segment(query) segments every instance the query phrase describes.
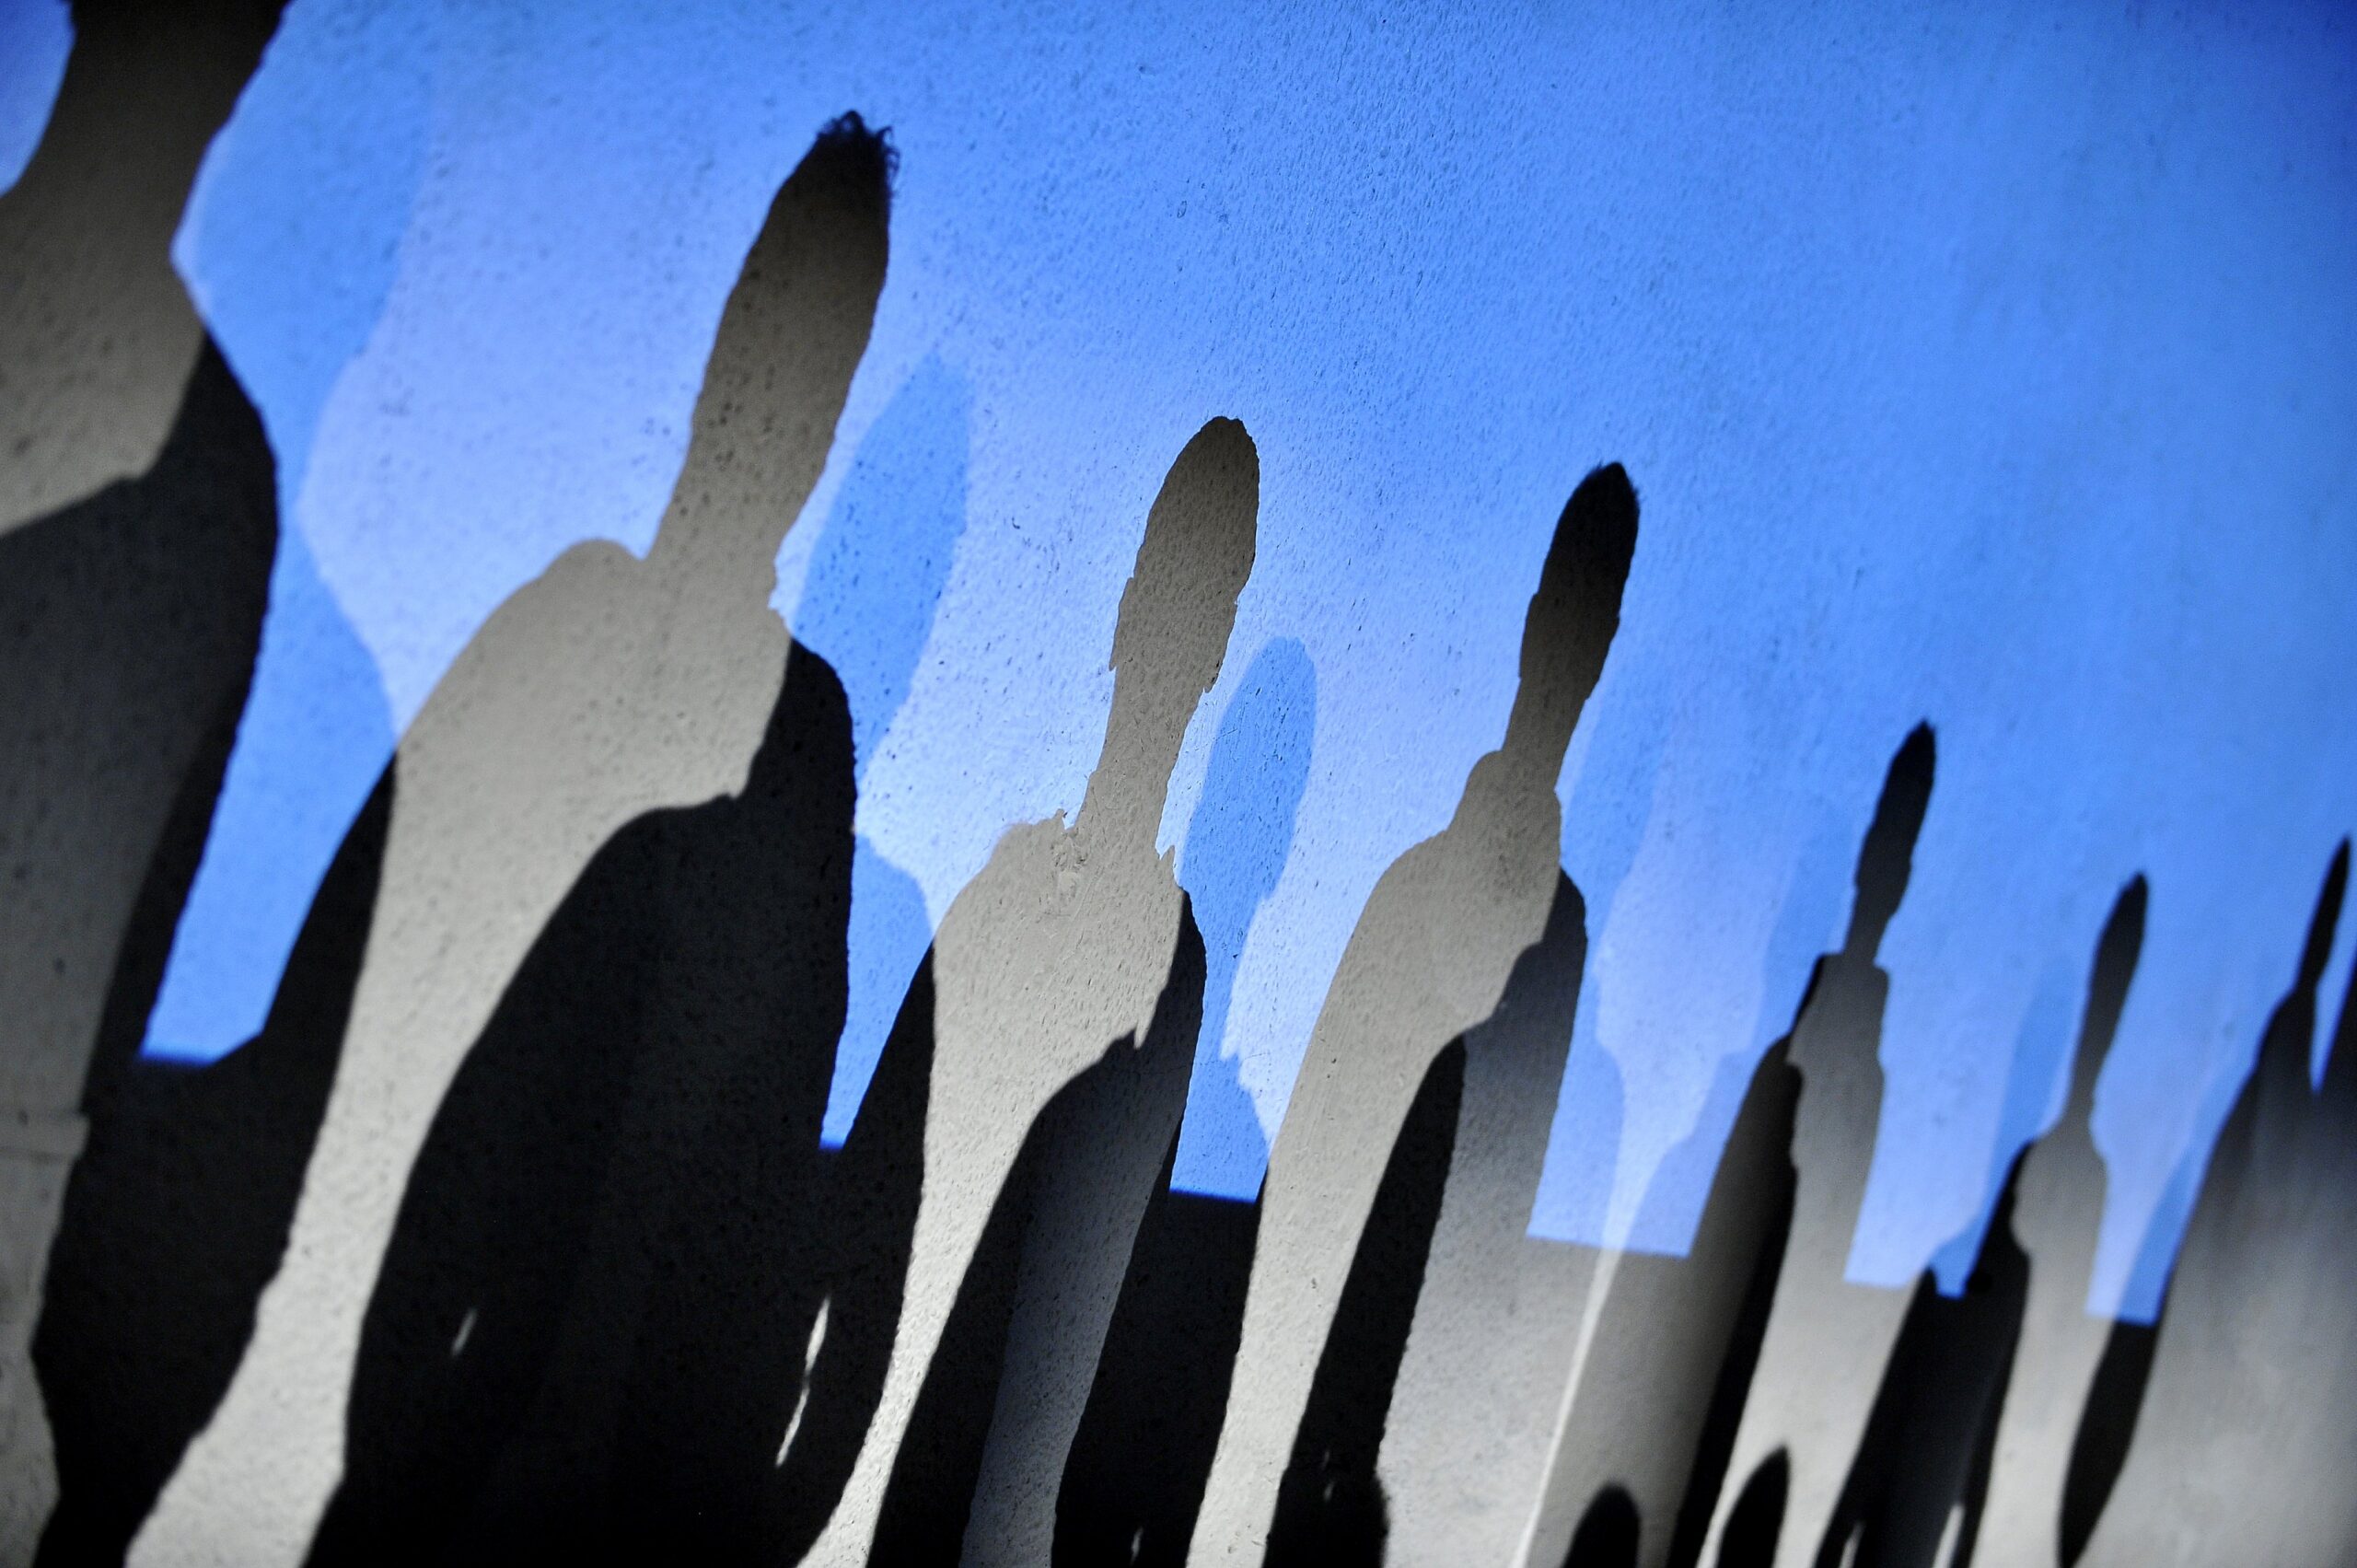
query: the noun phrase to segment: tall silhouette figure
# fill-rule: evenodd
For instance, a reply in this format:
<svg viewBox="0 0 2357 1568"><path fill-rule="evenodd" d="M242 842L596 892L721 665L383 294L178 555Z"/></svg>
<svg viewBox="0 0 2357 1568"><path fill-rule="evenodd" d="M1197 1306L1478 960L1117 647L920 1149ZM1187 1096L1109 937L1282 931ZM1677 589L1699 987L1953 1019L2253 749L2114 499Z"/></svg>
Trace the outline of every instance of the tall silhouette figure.
<svg viewBox="0 0 2357 1568"><path fill-rule="evenodd" d="M1550 1367L1545 1388L1563 1400L1541 1485L1517 1513L1530 1522L1528 1544L1520 1560L1538 1564L1573 1560L1576 1536L1611 1498L1631 1522L1631 1561L1643 1564L1693 1563L1739 1419L1781 1270L1794 1204L1793 1138L1800 1077L1789 1064L1789 1036L1754 1063L1691 1243L1684 1257L1621 1253L1596 1268L1581 1317L1588 1337L1570 1364Z"/></svg>
<svg viewBox="0 0 2357 1568"><path fill-rule="evenodd" d="M345 1398L371 1287L433 1113L517 970L588 860L621 826L650 810L742 791L784 682L789 638L769 604L776 551L819 474L885 273L888 150L849 116L830 128L778 194L722 317L678 486L645 561L605 542L577 546L496 611L437 687L397 755L398 796L373 923L332 1092L281 1271L262 1298L252 1342L228 1393L134 1544L134 1560L171 1561L206 1542L235 1539L252 1563L299 1560L341 1472Z"/></svg>
<svg viewBox="0 0 2357 1568"><path fill-rule="evenodd" d="M218 354L206 349L192 377L171 438L150 470L0 538L0 858L9 880L0 902L0 1011L8 1042L0 1055L0 1495L15 1500L4 1512L33 1531L48 1507L47 1437L26 1356L62 1194L81 1141L83 1088L128 927L168 819L209 732L235 720L254 657L275 529L273 462L260 423Z"/></svg>
<svg viewBox="0 0 2357 1568"><path fill-rule="evenodd" d="M1196 1561L1254 1560L1265 1547L1276 1497L1359 1239L1411 1101L1436 1056L1497 1008L1516 959L1541 936L1559 881L1560 809L1554 790L1566 749L1611 645L1637 534L1637 497L1618 464L1590 473L1563 509L1525 626L1519 683L1504 744L1475 763L1450 826L1404 854L1379 879L1349 944L1314 1028L1265 1181L1260 1237L1226 1419L1190 1554Z"/></svg>
<svg viewBox="0 0 2357 1568"><path fill-rule="evenodd" d="M1585 902L1569 878L1561 875L1542 938L1518 958L1496 1013L1466 1034L1463 1100L1442 1204L1382 1445L1380 1474L1389 1512L1390 1552L1399 1562L1510 1562L1538 1486L1596 1256L1594 1249L1533 1238L1527 1232L1575 1020L1586 946ZM1604 1125L1591 1134L1617 1144L1618 1126Z"/></svg>
<svg viewBox="0 0 2357 1568"><path fill-rule="evenodd" d="M2068 1539L2063 1529L2065 1483L2078 1426L2112 1325L2089 1312L2088 1300L2107 1188L2106 1171L2090 1128L2096 1084L2118 1028L2141 950L2148 893L2140 876L2131 880L2116 900L2097 946L2062 1118L2025 1156L2014 1194L2011 1230L2030 1260L2031 1272L2015 1367L1994 1444L1990 1479L1980 1514L1977 1548L1985 1562L2032 1568L2070 1568L2085 1539Z"/></svg>
<svg viewBox="0 0 2357 1568"><path fill-rule="evenodd" d="M393 794L387 773L321 882L261 1032L232 1056L202 1068L143 1056L139 1050L180 909L196 867L236 724L226 713L191 771L130 926L86 1093L90 1137L68 1188L33 1353L55 1432L59 1497L40 1547L43 1568L118 1562L183 1454L226 1389L250 1337L259 1296L278 1266L329 1091L368 929Z"/></svg>
<svg viewBox="0 0 2357 1568"><path fill-rule="evenodd" d="M1795 1184L1792 1225L1755 1374L1744 1406L1702 1561L1721 1558L1729 1516L1761 1465L1781 1453L1782 1512L1775 1558L1778 1564L1806 1562L1824 1536L1875 1398L1875 1383L1904 1319L1909 1298L1900 1292L1850 1283L1844 1276L1879 1125L1883 1077L1877 1055L1889 979L1875 961L1880 942L1904 895L1933 781L1936 746L1929 726L1912 731L1895 756L1860 855L1851 922L1842 948L1820 961L1792 1037L1790 1062L1802 1077L1793 1146Z"/></svg>
<svg viewBox="0 0 2357 1568"><path fill-rule="evenodd" d="M75 41L41 145L0 201L0 863L9 869L0 908L0 1562L28 1556L56 1492L50 1432L28 1354L64 1191L85 1134L79 1101L120 945L167 818L206 730L238 702L252 661L275 530L272 460L259 421L206 334L170 265L169 245L198 163L274 28L280 0L192 8L161 0L87 0L73 8Z"/></svg>
<svg viewBox="0 0 2357 1568"><path fill-rule="evenodd" d="M72 8L74 44L43 137L19 180L0 200L0 534L152 468L166 444L207 338L172 266L169 248L203 156L259 62L284 0L235 0L194 6L180 0L76 0Z"/></svg>
<svg viewBox="0 0 2357 1568"><path fill-rule="evenodd" d="M2357 1308L2350 1288L2357 1239L2357 1023L2344 1000L2321 1088L2311 1088L2320 981L2347 891L2350 851L2345 841L2332 859L2291 988L2270 1019L2256 1062L2216 1142L2165 1300L2146 1394L2119 1478L2080 1561L2105 1568L2183 1568L2218 1562L2283 1565L2357 1561Z"/></svg>
<svg viewBox="0 0 2357 1568"><path fill-rule="evenodd" d="M1215 680L1256 546L1259 458L1242 425L1224 418L1206 424L1178 457L1149 515L1133 573L1122 598L1111 659L1116 687L1104 745L1078 814L1011 830L945 916L928 961L934 1005L928 1111L923 1133L923 1198L914 1221L899 1327L878 1406L841 1501L814 1550L813 1562L862 1561L877 1542L888 1495L936 1351L943 1348L961 1292L1035 1122L1064 1086L1104 1060L1149 1047L1179 1057L1171 1076L1181 1098L1199 1012L1182 1029L1154 1029L1186 934L1201 952L1168 858L1154 852L1170 772L1199 700ZM1108 1225L1109 1264L1073 1283L1093 1304L1069 1318L1054 1411L1033 1412L1048 1431L1077 1424L1131 1236L1149 1195L1156 1159L1132 1187L1129 1171L1108 1200L1127 1206L1127 1225ZM1155 1155L1166 1148L1182 1100L1175 1098ZM1061 1448L1041 1462L1051 1496ZM965 1424L991 1422L985 1408L956 1412ZM1199 969L1190 1005L1202 1005Z"/></svg>

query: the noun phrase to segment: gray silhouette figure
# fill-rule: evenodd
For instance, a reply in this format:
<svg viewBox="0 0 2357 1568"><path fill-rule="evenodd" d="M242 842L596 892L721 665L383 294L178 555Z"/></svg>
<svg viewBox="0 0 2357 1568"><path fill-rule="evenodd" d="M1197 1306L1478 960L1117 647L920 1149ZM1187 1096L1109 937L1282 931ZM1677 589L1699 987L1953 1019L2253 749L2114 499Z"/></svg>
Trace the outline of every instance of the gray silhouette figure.
<svg viewBox="0 0 2357 1568"><path fill-rule="evenodd" d="M192 6L178 0L82 0L73 6L75 43L48 127L22 177L0 203L0 534L151 468L163 448L205 339L204 329L170 264L169 246L206 145L228 114L275 26L283 0L235 0L229 5Z"/></svg>
<svg viewBox="0 0 2357 1568"><path fill-rule="evenodd" d="M2215 1146L2166 1297L2146 1396L2121 1475L2081 1561L2096 1568L2181 1568L2223 1563L2277 1568L2357 1562L2357 1315L2351 1288L2357 1235L2357 987L2343 1004L2321 1087L2310 1086L2319 982L2348 882L2348 844L2335 855L2293 986L2270 1020L2256 1064Z"/></svg>
<svg viewBox="0 0 2357 1568"><path fill-rule="evenodd" d="M1242 425L1222 418L1206 424L1178 457L1154 505L1120 611L1110 663L1117 681L1104 743L1078 813L1012 829L945 915L934 944L935 1041L923 1150L924 1174L898 1328L879 1403L842 1495L808 1562L865 1562L876 1538L898 1452L970 1263L1030 1129L1061 1089L1116 1051L1144 1044L1178 954L1184 905L1169 856L1155 851L1170 772L1197 705L1216 679L1255 550L1259 482L1258 454ZM1060 1316L1065 1372L1054 1389L1015 1392L1052 1403L999 1418L1068 1437L1077 1427L1134 1226L1151 1191L1151 1168L1135 1187L1126 1230L1106 1248L1105 1266L1070 1282L1086 1294L1086 1311ZM1063 1448L1034 1457L1049 1532ZM1189 1063L1178 1062L1171 1078L1181 1096ZM1171 1049L1191 1051L1191 1028Z"/></svg>
<svg viewBox="0 0 2357 1568"><path fill-rule="evenodd" d="M1516 961L1540 937L1559 885L1560 809L1555 789L1567 747L1613 639L1637 532L1636 496L1620 466L1589 473L1564 508L1527 619L1517 691L1503 745L1476 762L1450 825L1401 855L1378 881L1342 958L1309 1042L1263 1188L1261 1225L1227 1412L1193 1540L1190 1561L1257 1561L1265 1550L1277 1497L1345 1282L1387 1161L1415 1095L1437 1055L1497 1010Z"/></svg>
<svg viewBox="0 0 2357 1568"><path fill-rule="evenodd" d="M885 274L889 150L850 115L829 129L776 197L720 320L679 482L645 561L605 541L577 546L497 610L442 680L396 756L398 791L372 926L333 1086L280 1271L260 1303L252 1342L227 1394L133 1545L135 1562L200 1562L223 1541L246 1563L298 1562L341 1471L348 1388L368 1297L412 1169L440 1099L528 949L600 844L638 816L741 791L783 683L790 639L769 604L777 550L820 474Z"/></svg>
<svg viewBox="0 0 2357 1568"><path fill-rule="evenodd" d="M1533 1238L1527 1233L1573 1031L1585 954L1585 904L1569 877L1559 876L1553 908L1541 939L1520 958L1497 1013L1468 1033L1463 1100L1443 1202L1377 1465L1389 1512L1388 1560L1401 1564L1512 1562L1538 1492L1597 1253L1593 1249ZM1617 1126L1594 1131L1617 1144Z"/></svg>
<svg viewBox="0 0 2357 1568"><path fill-rule="evenodd" d="M1796 1179L1793 1221L1762 1344L1701 1561L1715 1562L1722 1556L1729 1516L1755 1471L1781 1450L1788 1469L1777 1564L1810 1562L1830 1522L1910 1303L1908 1293L1849 1283L1844 1275L1878 1131L1883 1083L1877 1053L1889 979L1875 961L1880 942L1903 897L1931 790L1935 748L1928 725L1913 731L1898 753L1862 852L1851 923L1841 950L1824 958L1792 1037L1790 1061L1802 1075L1793 1148Z"/></svg>
<svg viewBox="0 0 2357 1568"><path fill-rule="evenodd" d="M2088 1312L2088 1298L2107 1189L2106 1170L2089 1128L2096 1085L2117 1030L2142 946L2147 889L2140 876L2119 894L2098 944L2065 1108L2060 1121L2024 1156L2011 1220L2014 1237L2030 1259L2029 1292L2011 1384L2005 1398L1981 1513L1977 1551L1986 1562L2026 1568L2069 1568L2061 1535L2066 1478L2081 1416L2110 1335L2110 1322Z"/></svg>

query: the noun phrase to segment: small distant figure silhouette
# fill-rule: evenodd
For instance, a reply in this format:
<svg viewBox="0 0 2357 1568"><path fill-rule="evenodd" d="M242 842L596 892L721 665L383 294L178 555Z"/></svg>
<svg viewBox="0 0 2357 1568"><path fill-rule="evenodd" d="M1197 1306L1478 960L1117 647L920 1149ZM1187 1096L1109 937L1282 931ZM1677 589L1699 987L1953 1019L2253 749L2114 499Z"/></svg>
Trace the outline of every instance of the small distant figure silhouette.
<svg viewBox="0 0 2357 1568"><path fill-rule="evenodd" d="M1276 1496L1358 1244L1409 1109L1436 1056L1497 1009L1515 963L1540 936L1559 884L1561 819L1555 789L1569 742L1613 642L1637 534L1638 501L1625 473L1615 464L1588 474L1563 510L1526 623L1517 691L1504 744L1476 762L1450 825L1401 855L1378 881L1346 949L1308 1044L1266 1179L1259 1241L1228 1411L1195 1534L1194 1561L1255 1562L1267 1548Z"/></svg>

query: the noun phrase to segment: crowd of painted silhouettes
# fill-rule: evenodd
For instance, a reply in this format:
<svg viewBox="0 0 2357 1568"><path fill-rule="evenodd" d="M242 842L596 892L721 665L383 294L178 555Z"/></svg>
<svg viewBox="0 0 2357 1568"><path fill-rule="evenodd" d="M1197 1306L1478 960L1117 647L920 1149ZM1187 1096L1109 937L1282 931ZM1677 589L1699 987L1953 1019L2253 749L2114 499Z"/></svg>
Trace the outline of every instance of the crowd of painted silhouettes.
<svg viewBox="0 0 2357 1568"><path fill-rule="evenodd" d="M2349 856L2332 860L2301 960L2217 1146L2159 1319L2113 1322L2086 1311L2106 1182L2088 1118L2142 944L2145 884L2122 889L2093 956L2062 1117L2011 1165L1961 1293L1852 1284L1845 1269L1881 1118L1882 935L1900 904L1935 776L1931 727L1903 737L1859 853L1851 926L1750 1077L1689 1251L1668 1258L1536 1241L1525 1233L1585 965L1585 905L1561 866L1557 776L1617 632L1640 505L1619 465L1591 470L1563 507L1526 620L1512 715L1443 830L1403 854L1375 886L1328 991L1255 1202L1174 1187L1177 1135L1233 931L1207 933L1155 842L1184 735L1220 671L1256 549L1260 455L1240 424L1211 418L1170 463L1119 610L1111 714L1078 812L1013 829L939 922L845 1143L819 1138L845 1008L856 775L844 688L770 609L771 563L820 476L885 276L892 152L853 114L830 125L777 193L720 321L676 493L644 561L605 544L574 549L493 615L414 720L319 892L261 1036L209 1069L138 1054L237 726L277 540L273 457L257 415L169 274L166 249L190 180L275 19L266 2L233 25L89 6L48 139L0 210L10 477L0 484L0 1010L10 1112L0 1144L0 1563L644 1561L696 1562L1814 1564L2343 1562L2357 1550L2357 1362L2345 1300L2357 1150L2357 1023L2344 1002L2320 1086L2309 1063Z"/></svg>

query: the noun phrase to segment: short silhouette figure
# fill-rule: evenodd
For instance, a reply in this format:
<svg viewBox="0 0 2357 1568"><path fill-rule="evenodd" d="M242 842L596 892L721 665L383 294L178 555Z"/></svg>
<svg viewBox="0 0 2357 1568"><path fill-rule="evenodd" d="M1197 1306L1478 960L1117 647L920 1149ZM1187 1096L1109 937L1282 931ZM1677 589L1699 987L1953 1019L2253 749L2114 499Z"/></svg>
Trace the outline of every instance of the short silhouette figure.
<svg viewBox="0 0 2357 1568"><path fill-rule="evenodd" d="M1517 691L1504 744L1476 762L1450 826L1405 853L1379 879L1343 956L1312 1034L1265 1181L1259 1244L1225 1425L1209 1480L1192 1553L1199 1561L1253 1560L1264 1550L1276 1500L1353 1258L1409 1107L1436 1056L1497 1009L1516 959L1541 936L1559 881L1560 811L1555 787L1567 747L1613 639L1637 533L1637 497L1616 464L1594 470L1575 490L1560 520L1526 624Z"/></svg>
<svg viewBox="0 0 2357 1568"><path fill-rule="evenodd" d="M778 194L722 317L678 486L645 561L605 542L577 546L497 610L442 680L397 754L398 799L365 958L332 1091L281 1271L262 1297L251 1346L214 1421L190 1451L134 1548L160 1561L198 1541L236 1539L254 1563L299 1560L342 1470L345 1399L370 1291L434 1112L520 964L593 854L621 826L651 810L740 792L781 693L790 640L769 603L778 547L820 473L853 372L865 347L885 268L889 149L849 116L829 130Z"/></svg>
<svg viewBox="0 0 2357 1568"><path fill-rule="evenodd" d="M27 1357L62 1196L82 1141L84 1086L131 923L175 806L212 731L236 721L257 646L276 529L273 462L260 421L219 354L206 345L190 374L169 438L147 470L0 537L0 865L8 868L0 907L0 1010L9 1042L0 1056L0 1562L24 1560L51 1503L49 1439Z"/></svg>
<svg viewBox="0 0 2357 1568"><path fill-rule="evenodd" d="M284 0L237 0L197 6L172 0L75 0L72 52L41 140L18 180L0 200L0 535L153 468L180 420L185 388L207 345L206 332L171 263L170 248L203 156L259 62Z"/></svg>
<svg viewBox="0 0 2357 1568"><path fill-rule="evenodd" d="M1842 949L1820 960L1791 1038L1790 1063L1802 1074L1793 1147L1795 1185L1792 1225L1757 1365L1725 1473L1746 1483L1772 1454L1782 1454L1782 1501L1776 1562L1805 1562L1824 1537L1875 1397L1875 1377L1887 1361L1909 1305L1903 1293L1848 1283L1846 1266L1873 1157L1881 1109L1880 1034L1889 980L1875 960L1880 943L1904 896L1934 775L1935 742L1928 724L1911 732L1894 757L1860 856L1852 917ZM1703 1560L1723 1558L1727 1519L1739 1497L1723 1488Z"/></svg>
<svg viewBox="0 0 2357 1568"><path fill-rule="evenodd" d="M961 1293L1035 1122L1065 1086L1102 1061L1149 1047L1178 1055L1167 1125L1151 1151L1158 1156L1176 1127L1198 1016L1157 1037L1154 1028L1186 935L1201 950L1167 856L1154 852L1170 772L1198 703L1215 679L1255 551L1259 458L1242 425L1222 418L1204 426L1179 454L1150 513L1112 646L1115 692L1104 745L1078 815L1013 829L945 915L929 958L934 1004L929 1108L923 1138L923 1187L887 1381L851 1477L811 1560L862 1561L879 1542L888 1496L936 1352L943 1349ZM1065 1434L1036 1460L1051 1508L1055 1477L1079 1419L1132 1238L1151 1191L1157 1157L1136 1184L1107 1198L1128 1206L1128 1220L1102 1237L1108 1256L1080 1283L1090 1303L1068 1317L1054 1410L1026 1416ZM972 1425L993 1419L984 1408L956 1412Z"/></svg>
<svg viewBox="0 0 2357 1568"><path fill-rule="evenodd" d="M2148 888L2139 876L2121 890L2098 942L2064 1110L2058 1123L2034 1144L2023 1161L2013 1206L2012 1231L2030 1260L2031 1273L2014 1376L2004 1400L1978 1534L1978 1549L1986 1562L2034 1568L2069 1568L2076 1552L2066 1548L2061 1529L2065 1481L2076 1431L2113 1326L2087 1309L2107 1187L2106 1171L2090 1130L2096 1088L2123 1012L2142 942Z"/></svg>
<svg viewBox="0 0 2357 1568"><path fill-rule="evenodd" d="M2321 1563L2357 1561L2357 1498L2347 1481L2357 1469L2357 1313L2349 1285L2357 1234L2357 1028L2344 1001L2320 1089L2310 1079L2321 979L2347 889L2350 851L2345 841L2332 859L2291 989L2270 1018L2255 1063L2214 1145L2165 1304L2142 1408L2117 1485L2095 1524L2081 1562L2107 1568L2189 1568L2193 1563Z"/></svg>
<svg viewBox="0 0 2357 1568"><path fill-rule="evenodd" d="M1389 1509L1391 1553L1399 1562L1511 1562L1536 1498L1596 1257L1595 1249L1534 1238L1527 1233L1574 1024L1586 950L1585 906L1572 880L1559 874L1553 904L1539 941L1519 958L1496 1013L1467 1033L1463 1104L1440 1212L1382 1445L1380 1471ZM1606 1125L1594 1134L1617 1144L1618 1127Z"/></svg>

